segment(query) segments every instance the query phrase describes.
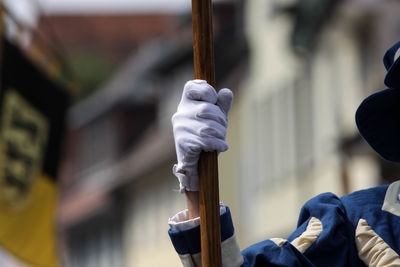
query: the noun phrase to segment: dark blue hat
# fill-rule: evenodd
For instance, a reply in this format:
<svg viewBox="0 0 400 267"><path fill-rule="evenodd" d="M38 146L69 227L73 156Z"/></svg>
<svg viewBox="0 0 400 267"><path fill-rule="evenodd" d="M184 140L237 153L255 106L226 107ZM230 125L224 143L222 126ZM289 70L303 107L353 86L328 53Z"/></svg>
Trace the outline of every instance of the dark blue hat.
<svg viewBox="0 0 400 267"><path fill-rule="evenodd" d="M387 72L384 82L389 88L378 92L366 98L360 105L356 113L356 122L359 130L364 139L369 143L369 145L385 159L396 162L400 162L400 61L399 57L400 53L400 41L387 51L383 59Z"/></svg>

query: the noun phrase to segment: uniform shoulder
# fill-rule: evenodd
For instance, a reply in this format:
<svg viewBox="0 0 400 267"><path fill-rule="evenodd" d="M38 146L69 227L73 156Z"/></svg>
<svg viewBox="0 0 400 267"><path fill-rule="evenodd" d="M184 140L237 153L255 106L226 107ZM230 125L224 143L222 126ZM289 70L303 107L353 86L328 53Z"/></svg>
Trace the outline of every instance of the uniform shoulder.
<svg viewBox="0 0 400 267"><path fill-rule="evenodd" d="M381 185L383 186L378 186L353 192L347 195L344 195L341 199L344 204L360 204L360 203L364 205L369 203L380 204L378 203L383 204L383 203L387 189L388 189L388 185Z"/></svg>
<svg viewBox="0 0 400 267"><path fill-rule="evenodd" d="M374 214L380 214L382 209L383 204L385 199L386 192L388 188L388 184L367 189L356 191L350 194L346 195L341 198L342 203L345 208L347 216L352 223L356 224L361 217L368 220L372 219L370 217Z"/></svg>
<svg viewBox="0 0 400 267"><path fill-rule="evenodd" d="M310 206L321 205L332 205L341 206L341 201L339 197L333 193L329 192L325 192L327 193L322 193L312 198L305 203L305 206Z"/></svg>
<svg viewBox="0 0 400 267"><path fill-rule="evenodd" d="M307 201L303 206L300 213L298 224L299 225L303 223L312 217L315 217L321 220L326 220L326 219L330 220L334 218L344 217L345 213L344 207L339 197L332 193L322 193Z"/></svg>
<svg viewBox="0 0 400 267"><path fill-rule="evenodd" d="M340 197L330 192L322 193L312 198L305 203L305 206L312 206L324 204L325 205L333 205L341 207L350 205L355 206L362 204L363 205L370 203L378 204L382 205L384 200L388 185L379 186L367 189L356 191L352 193Z"/></svg>

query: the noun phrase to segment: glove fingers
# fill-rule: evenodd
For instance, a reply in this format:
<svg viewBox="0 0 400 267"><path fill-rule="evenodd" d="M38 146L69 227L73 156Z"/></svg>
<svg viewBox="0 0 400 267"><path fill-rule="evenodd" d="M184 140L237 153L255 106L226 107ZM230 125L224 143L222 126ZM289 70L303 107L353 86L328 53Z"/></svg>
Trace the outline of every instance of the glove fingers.
<svg viewBox="0 0 400 267"><path fill-rule="evenodd" d="M199 101L205 101L209 103L215 104L217 102L218 96L216 92L213 87L203 80L191 80L193 81L188 81L185 85L183 93L183 100L185 99Z"/></svg>
<svg viewBox="0 0 400 267"><path fill-rule="evenodd" d="M173 129L175 137L177 142L184 145L188 142L192 142L191 138L195 139L197 138L210 137L222 139L225 139L226 133L226 128L218 122L211 120L205 120L202 122L195 122L188 120L182 120L178 123L175 123L174 129Z"/></svg>
<svg viewBox="0 0 400 267"><path fill-rule="evenodd" d="M181 153L182 159L186 162L190 162L194 161L197 162L199 155L201 151L212 151L223 152L228 149L228 145L224 139L225 138L219 138L214 135L218 135L222 136L224 133L217 133L217 131L211 130L209 129L205 131L204 130L201 137L199 136L183 137L178 140L177 147Z"/></svg>
<svg viewBox="0 0 400 267"><path fill-rule="evenodd" d="M217 123L213 121L208 121L208 125L207 126L200 129L200 137L212 137L220 139L225 139L226 133L226 128Z"/></svg>
<svg viewBox="0 0 400 267"><path fill-rule="evenodd" d="M218 153L221 152L225 152L229 147L225 140L213 138L202 138L201 140L203 144L202 145L204 151L208 152L217 151Z"/></svg>
<svg viewBox="0 0 400 267"><path fill-rule="evenodd" d="M208 120L212 120L217 122L225 127L229 126L228 125L228 122L226 116L223 112L219 106L209 104L203 107L199 107L197 113L196 111L196 116L199 118Z"/></svg>
<svg viewBox="0 0 400 267"><path fill-rule="evenodd" d="M226 115L228 115L230 109L232 104L233 98L233 94L231 90L227 88L222 88L218 93L218 95L217 104Z"/></svg>
<svg viewBox="0 0 400 267"><path fill-rule="evenodd" d="M183 145L184 143L189 141L193 137L195 138L200 136L200 130L203 128L208 127L208 125L211 125L211 121L205 121L190 120L190 118L183 117L178 114L174 116L174 125L173 130L175 138L184 138L186 139L178 142L183 142Z"/></svg>

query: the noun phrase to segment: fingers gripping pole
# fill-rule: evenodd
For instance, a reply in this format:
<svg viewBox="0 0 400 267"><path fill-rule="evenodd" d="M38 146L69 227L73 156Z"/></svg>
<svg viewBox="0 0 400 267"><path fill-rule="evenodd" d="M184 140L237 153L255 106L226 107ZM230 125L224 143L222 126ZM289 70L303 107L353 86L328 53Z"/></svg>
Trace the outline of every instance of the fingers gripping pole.
<svg viewBox="0 0 400 267"><path fill-rule="evenodd" d="M220 232L219 209L218 169L217 156L217 152L202 152L200 156L199 165L199 194L200 216L201 240L202 262L202 267L221 267L221 245ZM192 0L192 14L194 49L194 62L195 78L205 80L213 86L215 85L214 68L213 34L212 31L212 7L211 0Z"/></svg>

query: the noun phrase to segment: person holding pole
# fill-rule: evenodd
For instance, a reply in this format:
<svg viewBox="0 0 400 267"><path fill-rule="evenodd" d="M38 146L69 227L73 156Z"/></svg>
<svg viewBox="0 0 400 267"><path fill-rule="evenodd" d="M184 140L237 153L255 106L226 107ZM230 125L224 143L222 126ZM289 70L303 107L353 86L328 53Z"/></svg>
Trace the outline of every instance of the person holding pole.
<svg viewBox="0 0 400 267"><path fill-rule="evenodd" d="M300 212L297 228L287 239L275 238L259 242L240 252L236 238L229 208L221 203L220 210L222 266L400 266L400 180L392 184L359 191L340 197L328 192L317 196L305 203ZM170 228L169 233L173 244L181 259L184 266L201 266L201 258L198 198L198 159L201 151L211 151L224 152L229 148L225 140L229 111L233 98L232 92L228 89L222 89L218 93L204 80L194 80L186 83L183 92L182 99L172 119L178 163L172 168L180 183L180 191L186 195L188 208L169 219ZM388 71L384 82L389 88L378 92L366 98L359 107L356 114L356 123L361 134L373 149L385 159L400 163L400 41L386 52L383 63Z"/></svg>

